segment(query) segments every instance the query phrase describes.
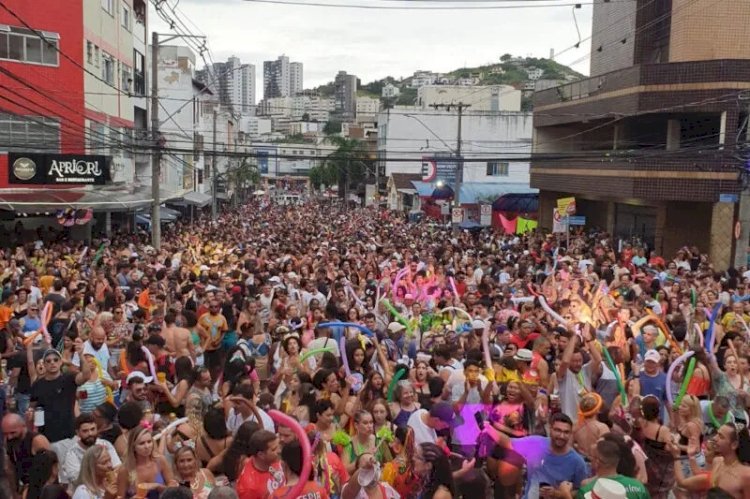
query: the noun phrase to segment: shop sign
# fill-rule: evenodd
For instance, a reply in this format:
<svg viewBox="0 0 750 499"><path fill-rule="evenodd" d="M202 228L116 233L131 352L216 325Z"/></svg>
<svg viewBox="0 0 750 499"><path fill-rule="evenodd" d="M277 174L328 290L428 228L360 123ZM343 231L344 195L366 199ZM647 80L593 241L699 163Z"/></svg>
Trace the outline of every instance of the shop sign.
<svg viewBox="0 0 750 499"><path fill-rule="evenodd" d="M9 184L78 184L103 185L110 180L109 157L96 155L50 154L33 154L12 153L8 154Z"/></svg>

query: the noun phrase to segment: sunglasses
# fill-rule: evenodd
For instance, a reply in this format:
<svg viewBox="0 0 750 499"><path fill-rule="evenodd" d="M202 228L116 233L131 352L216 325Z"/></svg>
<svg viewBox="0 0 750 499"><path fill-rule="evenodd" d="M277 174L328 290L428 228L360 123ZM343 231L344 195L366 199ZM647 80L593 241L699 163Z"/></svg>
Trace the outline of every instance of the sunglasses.
<svg viewBox="0 0 750 499"><path fill-rule="evenodd" d="M60 361L60 358L56 357L51 358L44 359L44 364L49 364L56 363Z"/></svg>

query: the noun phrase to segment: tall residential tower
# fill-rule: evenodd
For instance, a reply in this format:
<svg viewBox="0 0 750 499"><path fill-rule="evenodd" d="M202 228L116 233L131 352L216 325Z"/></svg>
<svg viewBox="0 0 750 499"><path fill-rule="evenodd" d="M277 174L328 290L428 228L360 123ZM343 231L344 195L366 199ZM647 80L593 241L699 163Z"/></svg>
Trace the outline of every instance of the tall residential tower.
<svg viewBox="0 0 750 499"><path fill-rule="evenodd" d="M283 97L292 97L303 90L303 67L302 63L290 61L288 56L282 55L275 61L265 61L263 67L264 99Z"/></svg>

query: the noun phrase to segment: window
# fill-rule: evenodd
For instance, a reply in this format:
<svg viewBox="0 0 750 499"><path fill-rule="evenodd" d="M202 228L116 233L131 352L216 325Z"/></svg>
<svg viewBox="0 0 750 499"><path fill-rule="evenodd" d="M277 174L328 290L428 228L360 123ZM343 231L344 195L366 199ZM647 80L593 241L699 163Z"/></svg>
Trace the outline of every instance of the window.
<svg viewBox="0 0 750 499"><path fill-rule="evenodd" d="M58 50L59 34L50 32L43 32L39 35L30 29L11 27L0 24L0 60L10 60L35 64L55 66L59 64Z"/></svg>
<svg viewBox="0 0 750 499"><path fill-rule="evenodd" d="M145 59L144 55L134 49L133 54L134 69L133 67L133 93L137 95L145 95L145 76L144 71Z"/></svg>
<svg viewBox="0 0 750 499"><path fill-rule="evenodd" d="M50 65L57 66L59 61L58 56L59 51L58 46L58 42L55 40L45 40L42 45L43 52L42 55L42 63L46 65Z"/></svg>
<svg viewBox="0 0 750 499"><path fill-rule="evenodd" d="M102 62L101 66L102 72L102 79L106 81L108 84L113 85L115 82L115 74L116 70L114 58L110 55L103 51L102 52Z"/></svg>
<svg viewBox="0 0 750 499"><path fill-rule="evenodd" d="M125 64L121 64L121 86L122 90L129 92L131 89L133 80L132 79L132 71L130 67Z"/></svg>
<svg viewBox="0 0 750 499"><path fill-rule="evenodd" d="M86 42L87 56L87 61L90 65L94 63L94 45L89 41Z"/></svg>
<svg viewBox="0 0 750 499"><path fill-rule="evenodd" d="M115 12L114 8L115 0L101 0L101 4L103 9L109 14L113 16Z"/></svg>
<svg viewBox="0 0 750 499"><path fill-rule="evenodd" d="M58 120L49 118L35 116L31 117L13 115L0 112L0 144L14 144L5 148L12 152L31 151L37 149L59 151L60 145L60 126Z"/></svg>
<svg viewBox="0 0 750 499"><path fill-rule="evenodd" d="M98 154L106 154L105 145L107 139L105 125L91 121L90 123L89 146L91 153Z"/></svg>
<svg viewBox="0 0 750 499"><path fill-rule="evenodd" d="M100 51L98 46L94 45L94 63L97 68L100 67Z"/></svg>
<svg viewBox="0 0 750 499"><path fill-rule="evenodd" d="M129 31L130 31L130 29L131 15L129 7L123 3L122 10L122 14L121 23L124 28Z"/></svg>
<svg viewBox="0 0 750 499"><path fill-rule="evenodd" d="M509 164L506 162L500 162L492 161L486 163L486 176L509 176Z"/></svg>
<svg viewBox="0 0 750 499"><path fill-rule="evenodd" d="M42 40L39 38L25 37L25 41L26 59L27 62L40 63L42 62Z"/></svg>

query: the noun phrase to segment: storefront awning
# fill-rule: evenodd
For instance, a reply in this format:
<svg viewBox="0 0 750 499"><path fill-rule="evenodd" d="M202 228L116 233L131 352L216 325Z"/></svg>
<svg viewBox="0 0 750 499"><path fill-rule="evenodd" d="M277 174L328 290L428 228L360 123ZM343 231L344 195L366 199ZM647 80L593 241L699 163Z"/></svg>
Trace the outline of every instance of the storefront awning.
<svg viewBox="0 0 750 499"><path fill-rule="evenodd" d="M211 203L212 199L210 195L204 193L196 192L188 192L182 197L185 203L200 207L204 207Z"/></svg>
<svg viewBox="0 0 750 499"><path fill-rule="evenodd" d="M190 191L185 193L182 197L170 200L170 203L177 206L195 206L201 208L210 205L212 201L211 195L194 191Z"/></svg>
<svg viewBox="0 0 750 499"><path fill-rule="evenodd" d="M94 190L78 189L0 189L0 210L16 211L22 213L31 213L50 212L62 209L86 209L90 208L96 211L132 211L149 206L153 200L150 189L144 188L136 192L99 189ZM174 197L174 193L166 191L159 191L163 201Z"/></svg>
<svg viewBox="0 0 750 499"><path fill-rule="evenodd" d="M145 193L134 193L111 191L59 190L50 189L15 189L11 190L0 190L0 209L9 210L24 213L31 213L52 211L62 209L77 209L90 208L96 211L126 211L149 205L151 201L151 197Z"/></svg>

